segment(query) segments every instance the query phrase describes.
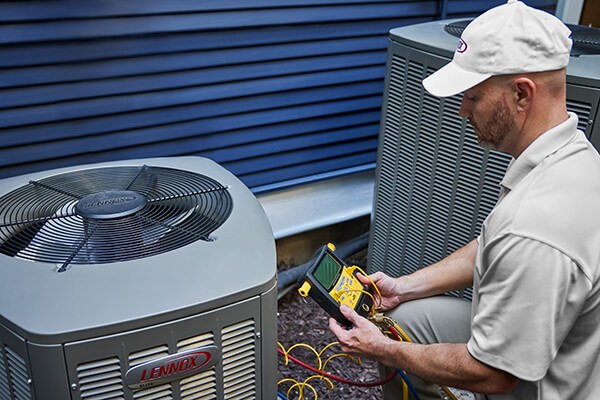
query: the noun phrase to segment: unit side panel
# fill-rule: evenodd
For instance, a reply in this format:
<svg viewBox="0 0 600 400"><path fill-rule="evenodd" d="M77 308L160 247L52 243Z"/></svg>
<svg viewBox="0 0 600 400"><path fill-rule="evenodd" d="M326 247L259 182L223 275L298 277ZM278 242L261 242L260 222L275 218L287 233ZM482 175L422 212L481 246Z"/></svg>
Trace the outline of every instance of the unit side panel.
<svg viewBox="0 0 600 400"><path fill-rule="evenodd" d="M69 386L63 347L62 345L40 345L28 342L28 346L29 357L33 380L33 386L38 399L71 399L71 390Z"/></svg>
<svg viewBox="0 0 600 400"><path fill-rule="evenodd" d="M262 363L261 376L263 398L268 399L275 399L277 396L277 378L278 374L277 367L277 342L278 338L277 333L277 287L275 286L261 296L261 315L260 336Z"/></svg>

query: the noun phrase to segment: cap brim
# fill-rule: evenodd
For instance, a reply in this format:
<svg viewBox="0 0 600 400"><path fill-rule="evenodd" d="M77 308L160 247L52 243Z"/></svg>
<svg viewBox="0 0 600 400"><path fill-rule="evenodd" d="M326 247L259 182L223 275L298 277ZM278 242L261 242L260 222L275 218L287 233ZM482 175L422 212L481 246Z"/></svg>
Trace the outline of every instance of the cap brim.
<svg viewBox="0 0 600 400"><path fill-rule="evenodd" d="M492 76L492 74L483 74L466 70L462 68L452 61L423 80L423 85L428 92L435 96L442 97L452 96L467 90Z"/></svg>

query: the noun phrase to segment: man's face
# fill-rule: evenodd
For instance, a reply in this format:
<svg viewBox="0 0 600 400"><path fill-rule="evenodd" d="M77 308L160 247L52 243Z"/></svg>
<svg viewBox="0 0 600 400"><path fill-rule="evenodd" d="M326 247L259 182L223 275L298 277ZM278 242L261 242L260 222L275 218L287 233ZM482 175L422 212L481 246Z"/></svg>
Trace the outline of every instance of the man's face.
<svg viewBox="0 0 600 400"><path fill-rule="evenodd" d="M479 144L484 148L507 151L507 138L515 129L515 117L510 108L506 98L494 83L491 78L468 90L464 93L459 114L467 118L473 127Z"/></svg>

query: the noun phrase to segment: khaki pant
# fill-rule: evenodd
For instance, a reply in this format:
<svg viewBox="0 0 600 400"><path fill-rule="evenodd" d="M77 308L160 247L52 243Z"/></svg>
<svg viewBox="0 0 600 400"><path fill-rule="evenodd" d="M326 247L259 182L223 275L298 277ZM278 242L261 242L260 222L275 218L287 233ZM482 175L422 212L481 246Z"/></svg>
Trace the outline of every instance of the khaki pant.
<svg viewBox="0 0 600 400"><path fill-rule="evenodd" d="M436 296L404 303L387 313L387 315L396 321L414 342L423 344L440 343L466 343L470 337L470 326L471 302L450 296ZM413 375L409 375L409 379L415 388L421 400L438 400L443 398L442 393L438 386L430 383ZM402 379L398 376L383 387L384 400L397 400L402 399ZM380 373L382 377L387 377L394 371L390 368L380 365Z"/></svg>

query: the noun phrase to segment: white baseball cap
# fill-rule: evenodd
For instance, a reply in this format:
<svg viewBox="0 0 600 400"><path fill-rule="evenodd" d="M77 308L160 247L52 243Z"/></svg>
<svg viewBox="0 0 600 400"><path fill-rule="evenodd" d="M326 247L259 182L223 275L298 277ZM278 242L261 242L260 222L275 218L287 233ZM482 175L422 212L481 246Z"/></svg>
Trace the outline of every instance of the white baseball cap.
<svg viewBox="0 0 600 400"><path fill-rule="evenodd" d="M567 66L572 42L570 38L571 32L567 26L554 16L546 12L532 8L518 0L509 0L506 4L492 8L475 19L464 29L451 62L422 81L426 90L435 96L444 97L455 95L466 90L495 75L513 74L556 70Z"/></svg>

